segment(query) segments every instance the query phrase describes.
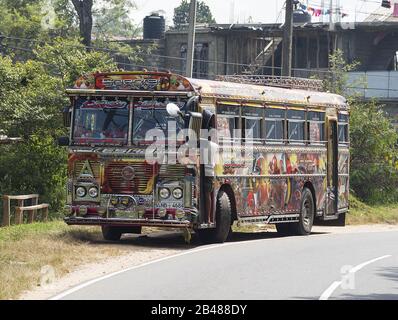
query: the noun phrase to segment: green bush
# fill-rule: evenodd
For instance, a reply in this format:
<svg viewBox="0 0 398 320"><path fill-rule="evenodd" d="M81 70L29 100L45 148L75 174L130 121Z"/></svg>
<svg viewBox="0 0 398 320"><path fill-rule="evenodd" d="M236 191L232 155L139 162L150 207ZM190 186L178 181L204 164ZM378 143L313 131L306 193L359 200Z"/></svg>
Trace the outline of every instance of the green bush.
<svg viewBox="0 0 398 320"><path fill-rule="evenodd" d="M389 203L398 201L398 176L397 147L398 135L390 121L385 115L380 107L375 102L367 103L362 103L352 100L351 105L350 135L351 139L351 187L359 198L369 203Z"/></svg>
<svg viewBox="0 0 398 320"><path fill-rule="evenodd" d="M71 87L78 75L90 72L117 70L114 60L106 54L93 51L88 53L77 39L63 39L57 38L50 44L44 44L34 50L36 59L19 62L14 60L10 57L0 57L0 128L9 136L22 137L24 142L13 145L0 145L0 194L25 194L36 193L40 194L40 201L51 203L51 217L58 215L59 209L64 205L66 175L67 153L66 149L56 146L55 139L66 134L67 130L63 128L61 110L70 102L64 91L66 87Z"/></svg>
<svg viewBox="0 0 398 320"><path fill-rule="evenodd" d="M0 162L0 175L2 178L0 182L0 189L3 194L27 194L38 193L40 196L40 202L50 203L52 212L55 212L62 207L65 199L66 165L66 150L56 146L52 137L45 132L37 132L29 137L24 143L1 147L2 154Z"/></svg>

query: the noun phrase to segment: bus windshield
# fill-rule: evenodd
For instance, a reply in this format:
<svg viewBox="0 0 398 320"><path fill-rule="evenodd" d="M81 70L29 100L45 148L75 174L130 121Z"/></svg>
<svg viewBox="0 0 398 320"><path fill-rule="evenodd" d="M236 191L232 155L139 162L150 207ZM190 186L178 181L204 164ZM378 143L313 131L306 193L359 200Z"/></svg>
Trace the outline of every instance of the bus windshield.
<svg viewBox="0 0 398 320"><path fill-rule="evenodd" d="M127 144L128 136L128 125L129 121L128 102L119 100L83 100L76 103L74 122L74 128L73 135L74 143L79 144L107 143L114 144Z"/></svg>
<svg viewBox="0 0 398 320"><path fill-rule="evenodd" d="M158 133L162 135L160 138L167 139L171 133L177 137L177 136L181 129L183 129L184 125L183 120L170 117L166 109L166 103L155 103L151 101L147 101L143 102L140 102L134 105L133 122L133 143L137 144L138 143L152 142L151 134L150 130L156 129ZM150 139L146 142L146 138ZM147 137L148 132L149 136Z"/></svg>

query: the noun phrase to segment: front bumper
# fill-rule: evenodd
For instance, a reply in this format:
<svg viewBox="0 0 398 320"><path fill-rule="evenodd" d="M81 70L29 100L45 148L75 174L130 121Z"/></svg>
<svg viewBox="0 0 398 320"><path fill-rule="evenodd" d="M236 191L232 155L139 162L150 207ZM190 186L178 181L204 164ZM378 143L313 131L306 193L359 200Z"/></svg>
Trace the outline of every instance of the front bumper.
<svg viewBox="0 0 398 320"><path fill-rule="evenodd" d="M78 225L113 226L136 226L159 227L182 228L192 228L193 226L191 222L186 220L185 221L173 220L147 219L141 219L119 218L114 218L92 217L77 217L73 216L64 218L64 221L69 225Z"/></svg>

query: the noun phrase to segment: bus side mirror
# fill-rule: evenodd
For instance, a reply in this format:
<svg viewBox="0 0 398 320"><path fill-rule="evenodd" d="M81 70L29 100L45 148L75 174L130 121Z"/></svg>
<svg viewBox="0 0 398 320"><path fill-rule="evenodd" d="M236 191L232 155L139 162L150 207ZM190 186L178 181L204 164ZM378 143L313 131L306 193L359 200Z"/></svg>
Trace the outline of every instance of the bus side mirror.
<svg viewBox="0 0 398 320"><path fill-rule="evenodd" d="M182 113L177 105L173 103L168 103L166 107L167 113L168 113L170 117L174 118L178 118L178 117L182 116Z"/></svg>
<svg viewBox="0 0 398 320"><path fill-rule="evenodd" d="M64 127L68 127L68 129L71 125L71 108L68 106L64 108L62 112L63 116L63 121Z"/></svg>
<svg viewBox="0 0 398 320"><path fill-rule="evenodd" d="M63 137L59 137L57 141L59 147L60 146L69 146L70 142L70 141L69 137L65 137L67 136Z"/></svg>

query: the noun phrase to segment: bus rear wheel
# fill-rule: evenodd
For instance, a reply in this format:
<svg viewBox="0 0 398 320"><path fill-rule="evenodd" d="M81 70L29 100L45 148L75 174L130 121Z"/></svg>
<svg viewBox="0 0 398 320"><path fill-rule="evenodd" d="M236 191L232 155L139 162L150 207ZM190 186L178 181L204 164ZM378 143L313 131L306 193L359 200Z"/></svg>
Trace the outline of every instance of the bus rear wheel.
<svg viewBox="0 0 398 320"><path fill-rule="evenodd" d="M142 229L141 226L127 227L118 227L106 226L102 226L101 228L102 230L103 238L108 241L119 241L121 238L122 234L127 233L140 234Z"/></svg>
<svg viewBox="0 0 398 320"><path fill-rule="evenodd" d="M312 193L308 188L304 188L302 196L301 209L299 221L294 223L288 223L276 224L276 227L279 234L284 236L288 235L292 235L305 236L310 234L311 232L314 220L315 205Z"/></svg>
<svg viewBox="0 0 398 320"><path fill-rule="evenodd" d="M226 241L231 231L232 213L231 202L226 192L220 191L217 198L216 217L216 227L212 229L198 229L197 231L200 241L204 243L222 243Z"/></svg>

